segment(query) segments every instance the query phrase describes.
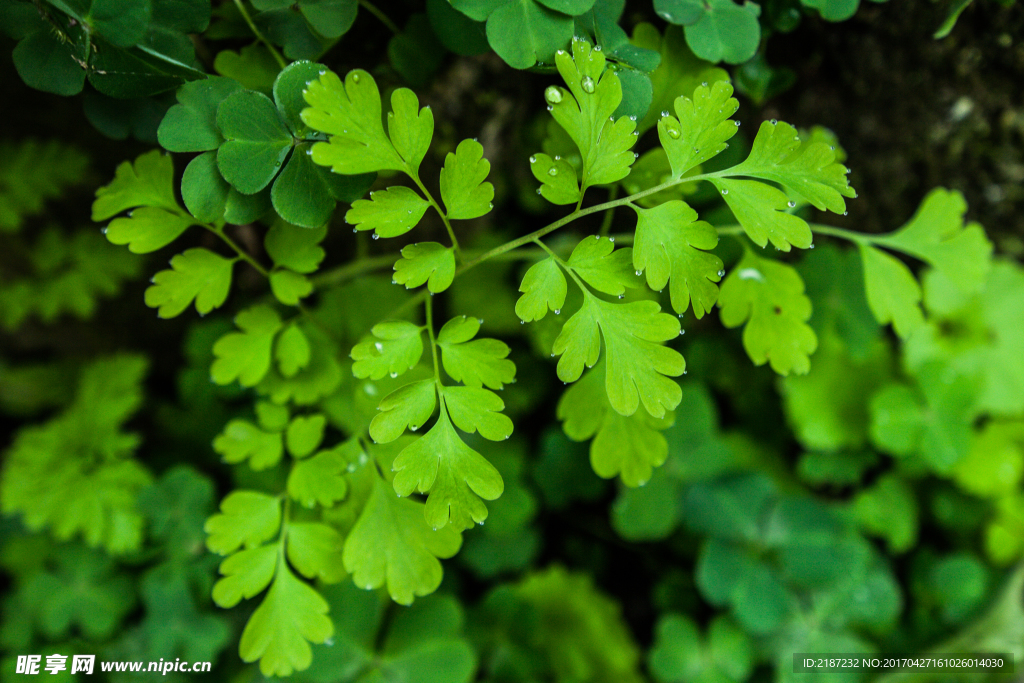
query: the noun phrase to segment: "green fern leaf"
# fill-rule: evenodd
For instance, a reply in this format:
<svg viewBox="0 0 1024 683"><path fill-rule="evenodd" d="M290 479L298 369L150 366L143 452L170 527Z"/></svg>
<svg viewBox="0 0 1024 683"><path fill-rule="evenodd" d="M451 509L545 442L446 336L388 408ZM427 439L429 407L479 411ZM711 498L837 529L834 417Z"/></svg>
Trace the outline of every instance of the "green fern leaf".
<svg viewBox="0 0 1024 683"><path fill-rule="evenodd" d="M710 224L697 220L697 213L684 202L673 199L649 210L633 206L638 216L633 253L633 265L639 270L645 271L648 286L660 292L671 278L670 294L673 310L682 315L692 303L694 316L699 319L712 308L718 298L718 287L715 283L721 281L723 264L717 256L705 252L718 246L718 234Z"/></svg>
<svg viewBox="0 0 1024 683"><path fill-rule="evenodd" d="M572 204L577 202L583 195L577 179L576 171L570 163L556 156L553 160L548 154L539 153L530 157L531 172L542 184L538 191L543 197L552 203L558 205Z"/></svg>
<svg viewBox="0 0 1024 683"><path fill-rule="evenodd" d="M219 571L223 577L214 585L212 595L215 604L223 608L232 608L243 599L249 599L257 595L267 587L273 579L278 562L278 548L273 545L261 545L234 553L220 564Z"/></svg>
<svg viewBox="0 0 1024 683"><path fill-rule="evenodd" d="M678 337L680 327L678 318L662 312L659 305L652 301L638 301L625 304L612 304L602 301L587 292L582 308L568 320L554 343L552 353L561 356L557 368L558 377L564 382L574 382L581 376L584 366L593 367L599 359L603 333L607 356L606 389L610 403L616 412L627 417L635 413L640 403L654 417L661 418L681 401L681 391L678 384L669 378L682 375L685 369L685 361L677 351L659 344Z"/></svg>
<svg viewBox="0 0 1024 683"><path fill-rule="evenodd" d="M424 504L397 497L391 486L378 476L374 476L372 488L364 508L346 539L343 554L344 565L356 585L367 590L387 585L388 592L394 601L404 605L410 605L416 596L423 596L434 592L441 583L442 568L438 558L446 559L455 555L461 546L462 536L451 524L434 531L428 524L423 511Z"/></svg>
<svg viewBox="0 0 1024 683"><path fill-rule="evenodd" d="M746 323L743 334L744 349L756 366L769 362L773 370L783 376L791 373L804 374L810 370L809 356L817 347L817 338L814 332L806 323L811 314L811 301L804 295L804 284L798 273L788 265L761 258L748 251L722 284L719 300L722 324L730 328Z"/></svg>
<svg viewBox="0 0 1024 683"><path fill-rule="evenodd" d="M301 370L309 365L311 357L310 343L306 335L298 325L290 324L278 335L274 348L274 358L282 375L287 378L293 377Z"/></svg>
<svg viewBox="0 0 1024 683"><path fill-rule="evenodd" d="M426 283L430 292L438 293L447 289L455 278L455 259L453 250L435 242L425 242L408 245L401 250L402 257L394 266L396 283L405 285L407 289L415 288Z"/></svg>
<svg viewBox="0 0 1024 683"><path fill-rule="evenodd" d="M916 329L924 324L924 317L920 307L920 301L922 296L920 286L908 267L900 260L874 247L862 243L858 245L862 260L865 284L865 291L870 309L878 322L884 325L891 322L896 332L904 340Z"/></svg>
<svg viewBox="0 0 1024 683"><path fill-rule="evenodd" d="M288 426L285 436L285 444L289 453L296 459L304 458L312 454L322 443L326 426L326 417L320 413L311 415L295 417Z"/></svg>
<svg viewBox="0 0 1024 683"><path fill-rule="evenodd" d="M361 454L357 441L351 441L340 445L333 449L322 451L311 457L300 461L294 464L288 478L287 489L290 496L305 507L311 508L318 504L328 508L345 497L348 490L348 484L343 474L349 465L347 456L354 455L353 450Z"/></svg>
<svg viewBox="0 0 1024 683"><path fill-rule="evenodd" d="M574 249L568 261L569 267L590 286L601 292L612 295L622 295L627 288L635 289L643 286L643 281L632 266L633 252L630 247L614 250L614 241L609 238L604 238L594 235L580 241Z"/></svg>
<svg viewBox="0 0 1024 683"><path fill-rule="evenodd" d="M158 309L158 315L162 318L172 318L182 313L194 299L196 311L202 315L222 306L229 292L232 278L232 268L236 259L227 259L203 248L193 248L171 258L171 269L158 272L153 279L153 284L145 291L145 302L147 306Z"/></svg>
<svg viewBox="0 0 1024 683"><path fill-rule="evenodd" d="M376 443L388 443L397 439L409 428L416 431L430 418L437 404L436 382L432 379L409 383L383 398L379 406L380 413L372 419L369 429L369 434Z"/></svg>
<svg viewBox="0 0 1024 683"><path fill-rule="evenodd" d="M318 579L326 583L337 583L347 576L343 566L342 553L344 542L342 536L331 527L321 523L289 523L287 543L287 557L292 566L304 576L310 579Z"/></svg>
<svg viewBox="0 0 1024 683"><path fill-rule="evenodd" d="M789 252L792 246L807 248L813 243L813 236L807 223L800 217L787 212L794 204L784 192L773 186L757 181L719 178L710 178L710 182L715 185L749 238L758 246L763 247L770 241L778 250Z"/></svg>
<svg viewBox="0 0 1024 683"><path fill-rule="evenodd" d="M221 512L210 517L206 522L204 528L208 535L206 545L212 552L222 555L231 554L241 547L253 548L262 544L278 533L281 525L281 508L279 499L263 493L252 491L234 491L224 498L220 506Z"/></svg>
<svg viewBox="0 0 1024 683"><path fill-rule="evenodd" d="M440 529L450 523L459 532L485 520L488 510L480 499L493 500L500 496L504 488L500 474L486 459L465 444L456 432L448 415L447 399L449 390L446 388L439 418L429 432L406 447L395 459L393 466L395 471L394 490L400 496L407 496L413 492L429 493L424 511L426 522L434 529ZM484 413L488 407L502 409L504 404L498 399L496 404L472 407L475 413ZM452 413L464 415L472 406L463 400ZM511 422L502 416L507 423L511 432ZM482 394L487 390L476 390ZM494 419L485 416L483 420ZM482 433L488 430L481 427ZM496 399L495 395L485 392Z"/></svg>
<svg viewBox="0 0 1024 683"><path fill-rule="evenodd" d="M473 340L480 328L481 320L464 316L459 316L451 320L442 327L437 338L437 345L442 351L442 360L444 368L448 375L470 387L486 386L490 389L499 390L506 384L514 382L516 369L514 363L506 358L511 350L505 343L495 339L479 339Z"/></svg>
<svg viewBox="0 0 1024 683"><path fill-rule="evenodd" d="M383 130L380 94L372 75L362 70L352 70L346 77L344 83L335 73L328 71L307 86L304 96L310 106L301 112L302 121L313 129L331 135L330 141L317 143L312 148L312 158L317 164L331 167L336 173L355 174L384 170L404 170L405 163Z"/></svg>
<svg viewBox="0 0 1024 683"><path fill-rule="evenodd" d="M273 224L267 233L264 243L267 252L277 266L287 268L298 273L308 274L316 271L325 256L325 250L318 245L325 238L327 231L326 226L312 229L303 228L280 221Z"/></svg>
<svg viewBox="0 0 1024 683"><path fill-rule="evenodd" d="M113 245L128 245L130 252L138 254L149 253L162 248L173 242L189 227L196 222L185 216L154 207L143 207L135 210L127 217L115 218L106 229L106 237Z"/></svg>
<svg viewBox="0 0 1024 683"><path fill-rule="evenodd" d="M255 386L267 373L271 365L271 356L274 336L281 327L281 320L274 310L266 306L255 306L238 314L235 321L242 332L231 332L220 338L212 347L215 359L211 367L211 378L218 384L229 384L237 379L242 386L248 387Z"/></svg>
<svg viewBox="0 0 1024 683"><path fill-rule="evenodd" d="M519 289L523 294L516 303L515 310L517 316L525 323L543 319L549 310L559 312L564 305L567 292L567 284L564 274L553 258L548 258L531 266L525 275Z"/></svg>
<svg viewBox="0 0 1024 683"><path fill-rule="evenodd" d="M396 237L406 233L418 224L429 207L429 203L413 190L403 186L394 186L383 191L371 192L369 200L361 199L355 201L345 215L346 222L356 226L356 230L362 231L375 230L375 237Z"/></svg>
<svg viewBox="0 0 1024 683"><path fill-rule="evenodd" d="M272 293L280 303L290 306L297 306L302 298L309 296L313 291L313 284L306 276L286 269L278 269L270 273L269 281Z"/></svg>
<svg viewBox="0 0 1024 683"><path fill-rule="evenodd" d="M718 80L709 88L705 83L694 90L692 99L684 96L677 97L673 104L676 116L670 116L666 111L658 121L658 136L672 169L672 178L681 178L686 172L716 156L727 147L727 141L737 133L737 124L729 119L738 110L739 102L732 97L733 87L726 81Z"/></svg>
<svg viewBox="0 0 1024 683"><path fill-rule="evenodd" d="M173 213L181 214L182 210L177 202L174 191L174 171L171 157L163 155L159 150L153 150L138 157L134 163L126 161L117 167L114 180L107 185L98 189L92 208L92 221L102 221L131 208L143 206L161 208Z"/></svg>
<svg viewBox="0 0 1024 683"><path fill-rule="evenodd" d="M269 433L244 420L237 419L229 422L221 433L214 439L213 447L216 452L222 455L223 461L229 464L237 464L247 460L254 471L260 471L275 466L280 460L283 453L283 441L280 433Z"/></svg>
<svg viewBox="0 0 1024 683"><path fill-rule="evenodd" d="M446 156L444 166L440 173L440 187L441 195L447 211L447 217L451 219L470 219L482 216L491 211L494 194L493 184L485 181L490 169L489 161L483 158L483 146L475 140L462 140L454 153L450 153Z"/></svg>
<svg viewBox="0 0 1024 683"><path fill-rule="evenodd" d="M352 349L351 356L355 362L352 369L353 375L361 379L368 378L378 380L390 374L394 378L418 365L423 353L422 333L424 328L403 321L378 323L371 330L374 339L368 339L358 344Z"/></svg>
<svg viewBox="0 0 1024 683"><path fill-rule="evenodd" d="M419 166L430 146L434 127L433 116L429 107L420 108L417 96L408 88L398 88L393 92L391 100L392 111L388 113L388 132L395 149L406 163L405 171L414 177L417 173Z"/></svg>

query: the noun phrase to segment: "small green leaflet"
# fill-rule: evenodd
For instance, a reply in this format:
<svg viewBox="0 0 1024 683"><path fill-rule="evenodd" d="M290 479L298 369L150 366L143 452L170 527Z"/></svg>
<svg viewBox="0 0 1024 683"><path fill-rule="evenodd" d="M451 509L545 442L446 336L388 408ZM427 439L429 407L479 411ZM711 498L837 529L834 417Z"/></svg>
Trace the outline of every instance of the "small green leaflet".
<svg viewBox="0 0 1024 683"><path fill-rule="evenodd" d="M206 544L211 551L221 555L231 554L241 547L252 548L265 542L278 533L281 523L281 514L280 501L276 498L263 493L251 491L234 491L221 502L220 508L221 512L210 517L205 524L205 531L209 534Z"/></svg>
<svg viewBox="0 0 1024 683"><path fill-rule="evenodd" d="M345 216L345 221L360 231L375 230L375 237L396 237L406 233L418 224L429 207L429 203L413 190L403 186L394 186L383 191L371 192L369 200L361 199L354 201Z"/></svg>
<svg viewBox="0 0 1024 683"><path fill-rule="evenodd" d="M761 124L749 155L744 162L728 170L729 176L750 176L778 183L820 210L829 210L840 215L847 209L843 197L856 198L856 192L849 185L847 175L848 169L835 161L835 151L823 142L814 142L802 147L796 129L787 123L771 120Z"/></svg>
<svg viewBox="0 0 1024 683"><path fill-rule="evenodd" d="M96 199L92 206L92 220L97 222L105 220L128 209L141 206L161 208L173 213L181 213L174 194L174 171L171 156L162 154L159 150L153 150L138 157L134 163L126 161L119 165L113 181L96 191Z"/></svg>
<svg viewBox="0 0 1024 683"><path fill-rule="evenodd" d="M631 150L636 139L635 133L636 123L624 116L614 121L612 117L623 97L619 78L613 71L605 70L605 57L585 40L574 38L572 44L572 56L562 49L556 53L555 61L559 72L568 86L569 91L553 86L546 90L545 95L555 120L563 127L579 148L583 159L582 190L592 185L614 182L626 177L635 158Z"/></svg>
<svg viewBox="0 0 1024 683"><path fill-rule="evenodd" d="M151 207L142 207L131 212L128 217L115 218L104 231L109 242L116 245L128 245L130 252L138 254L149 253L165 247L176 239L189 227L196 222L188 216L172 213L161 208Z"/></svg>
<svg viewBox="0 0 1024 683"><path fill-rule="evenodd" d="M523 294L516 303L515 310L517 316L525 323L543 319L549 310L559 312L564 304L567 293L567 284L564 274L553 258L548 258L531 266L525 275L519 289Z"/></svg>
<svg viewBox="0 0 1024 683"><path fill-rule="evenodd" d="M689 617L669 613L661 617L657 623L655 639L649 655L649 668L654 678L661 683L688 683L700 681L717 681L721 683L744 681L748 679L756 661L754 644L748 635L730 619L722 615L715 617L710 624L706 637L701 637L697 627Z"/></svg>
<svg viewBox="0 0 1024 683"><path fill-rule="evenodd" d="M543 183L538 191L544 198L556 205L572 204L577 202L582 195L573 166L557 156L553 160L548 154L538 153L530 157L531 171L537 180Z"/></svg>
<svg viewBox="0 0 1024 683"><path fill-rule="evenodd" d="M260 305L243 311L236 316L235 322L242 332L231 332L220 338L212 347L215 359L211 367L211 378L218 384L228 384L237 379L242 386L248 387L255 386L267 373L270 368L272 348L274 336L281 327L281 320L275 311L269 307Z"/></svg>
<svg viewBox="0 0 1024 683"><path fill-rule="evenodd" d="M677 351L659 344L679 336L680 322L675 316L662 313L659 305L652 301L637 301L624 304L605 303L586 291L582 308L568 320L554 343L552 353L561 356L557 368L558 377L564 382L574 382L581 376L584 366L593 367L599 359L602 333L605 341L607 360L606 389L611 406L621 415L628 416L635 413L640 402L653 417L661 418L681 401L681 392L678 383L668 378L683 375L686 362Z"/></svg>
<svg viewBox="0 0 1024 683"><path fill-rule="evenodd" d="M193 248L171 258L171 269L158 272L153 279L153 284L145 291L145 302L147 306L158 309L158 315L162 318L172 318L183 312L194 299L197 313L203 315L222 305L226 299L230 289L233 265L237 259L227 259L203 248Z"/></svg>
<svg viewBox="0 0 1024 683"><path fill-rule="evenodd" d="M332 136L328 143L317 143L312 148L313 160L320 165L329 166L337 173L355 174L383 170L403 170L404 163L383 130L380 94L374 79L364 70L352 70L343 82L333 71L328 71L317 80L309 83L304 96L310 107L303 110L301 114L302 121L315 130L327 133Z"/></svg>
<svg viewBox="0 0 1024 683"><path fill-rule="evenodd" d="M444 291L451 285L455 275L455 258L453 250L435 242L425 242L408 245L401 250L402 258L394 264L395 275L394 279L396 283L405 285L408 290L427 283L430 292L437 293Z"/></svg>
<svg viewBox="0 0 1024 683"><path fill-rule="evenodd" d="M313 284L306 276L286 269L277 269L270 273L269 281L272 293L280 303L290 306L297 306L300 300L313 293Z"/></svg>
<svg viewBox="0 0 1024 683"><path fill-rule="evenodd" d="M389 374L394 378L414 367L419 361L423 353L422 333L423 328L404 321L378 323L370 330L374 338L362 341L352 349L351 356L355 362L352 369L353 375L358 378L378 380Z"/></svg>
<svg viewBox="0 0 1024 683"><path fill-rule="evenodd" d="M254 471L260 471L275 466L280 460L283 453L283 441L280 433L267 433L246 420L236 419L229 422L221 433L213 441L213 449L223 456L223 461L229 464L237 464L247 460Z"/></svg>
<svg viewBox="0 0 1024 683"><path fill-rule="evenodd" d="M406 171L409 175L415 176L421 162L429 148L433 132L433 116L429 107L419 108L419 101L414 92L406 88L397 88L392 95L392 111L387 115L389 135L396 150L407 164Z"/></svg>
<svg viewBox="0 0 1024 683"><path fill-rule="evenodd" d="M420 109L416 95L406 88L399 88L392 95L392 111L388 115L389 138L383 129L380 93L372 76L364 70L352 70L343 82L335 73L328 71L309 84L305 94L306 101L310 106L302 111L302 120L313 129L330 134L330 141L317 143L312 148L312 158L317 164L331 167L336 173L355 174L383 170L399 170L414 176L429 146L433 131L433 118L429 108Z"/></svg>
<svg viewBox="0 0 1024 683"><path fill-rule="evenodd" d="M514 363L506 358L511 350L505 343L495 339L478 339L471 341L480 329L481 321L475 318L460 316L451 320L442 327L437 338L437 345L442 351L442 360L444 368L448 375L470 387L478 387L485 386L490 389L499 390L506 384L514 382L516 368Z"/></svg>
<svg viewBox="0 0 1024 683"><path fill-rule="evenodd" d="M288 326L278 335L274 348L274 358L282 375L287 378L293 377L301 370L308 366L311 356L311 350L309 340L301 328L293 324Z"/></svg>
<svg viewBox="0 0 1024 683"><path fill-rule="evenodd" d="M322 443L326 426L326 416L318 413L313 415L296 417L289 424L285 434L285 444L289 453L296 459L304 458L312 454Z"/></svg>
<svg viewBox="0 0 1024 683"><path fill-rule="evenodd" d="M440 173L440 187L441 195L447 211L447 217L451 219L471 219L485 215L493 206L491 202L494 196L493 184L485 181L490 169L490 162L483 158L483 146L475 140L462 140L454 153L448 153L443 167Z"/></svg>
<svg viewBox="0 0 1024 683"><path fill-rule="evenodd" d="M223 561L218 569L223 577L214 585L212 596L215 604L223 608L230 608L236 605L243 599L249 599L263 591L273 578L278 560L278 548L272 545L262 545L237 552Z"/></svg>
<svg viewBox="0 0 1024 683"><path fill-rule="evenodd" d="M283 561L278 561L273 585L261 604L252 615L241 636L239 651L242 661L253 662L259 659L261 673L265 676L286 676L309 667L312 662L312 651L308 642L323 643L334 634L333 624L327 616L328 604L317 591L297 578Z"/></svg>
<svg viewBox="0 0 1024 683"><path fill-rule="evenodd" d="M758 246L763 247L770 241L779 250L789 252L792 246L807 248L813 243L813 236L807 223L801 218L786 211L795 206L784 192L775 187L758 181L717 178L709 178L710 182L715 185L750 239Z"/></svg>
<svg viewBox="0 0 1024 683"><path fill-rule="evenodd" d="M653 469L663 464L668 456L668 443L660 431L672 426L671 412L661 419L654 418L645 411L637 411L629 416L623 416L611 408L606 390L605 363L600 363L578 382L568 389L559 401L556 416L563 421L563 429L568 437L576 442L593 438L590 448L590 460L594 472L605 479L620 475L624 484L630 487L642 486L651 478Z"/></svg>
<svg viewBox="0 0 1024 683"><path fill-rule="evenodd" d="M577 275L593 288L606 294L622 296L626 288L641 288L643 282L632 266L632 249L628 247L614 251L614 240L594 235L580 241L574 249L567 264Z"/></svg>
<svg viewBox="0 0 1024 683"><path fill-rule="evenodd" d="M810 370L809 356L817 347L817 338L814 332L806 323L811 314L811 303L804 293L804 284L797 271L787 265L758 257L748 250L722 285L719 300L722 322L726 327L733 328L746 323L743 335L744 348L755 365L762 365L768 361L775 372L784 375L794 372L804 374Z"/></svg>
<svg viewBox="0 0 1024 683"><path fill-rule="evenodd" d="M407 428L416 431L430 418L437 404L436 382L432 379L407 384L391 393L382 400L379 406L380 413L372 419L369 429L370 436L377 443L388 443L395 440L404 433Z"/></svg>
<svg viewBox="0 0 1024 683"><path fill-rule="evenodd" d="M481 499L494 500L500 496L504 488L500 474L486 459L465 444L455 430L449 417L449 411L464 430L471 431L477 427L483 437L494 439L507 438L512 428L511 421L498 412L505 406L496 395L486 390L466 387L450 387L443 390L440 416L430 431L401 451L393 463L395 492L404 497L415 491L429 493L424 511L426 522L434 529L440 529L449 523L459 531L472 527L476 523L481 523L487 518L487 510ZM463 392L472 392L467 397Z"/></svg>
<svg viewBox="0 0 1024 683"><path fill-rule="evenodd" d="M317 504L328 507L345 498L348 490L348 484L343 474L349 464L342 452L353 449L359 451L358 442L347 442L333 449L322 451L312 457L301 460L293 465L287 481L287 489L290 496L305 507L312 508Z"/></svg>
<svg viewBox="0 0 1024 683"><path fill-rule="evenodd" d="M858 247L862 258L865 284L865 291L870 309L878 322L884 325L891 322L896 332L904 340L916 329L924 324L924 317L920 307L921 295L921 288L909 269L903 262L891 255L864 243L859 243Z"/></svg>
<svg viewBox="0 0 1024 683"><path fill-rule="evenodd" d="M416 596L428 595L437 589L442 579L442 568L438 558L446 559L456 555L461 545L461 535L451 524L434 531L426 522L422 504L406 498L398 498L390 485L378 476L373 476L373 487L365 506L345 541L343 560L345 569L351 573L355 585L368 590L386 585L393 600L404 605L410 605Z"/></svg>
<svg viewBox="0 0 1024 683"><path fill-rule="evenodd" d="M638 216L633 252L633 264L637 270L645 271L648 285L655 291L661 291L671 278L670 294L673 309L680 314L684 313L692 302L694 316L699 319L713 307L718 298L718 283L724 273L722 260L706 251L718 246L718 234L710 224L697 220L697 213L683 201L673 200L647 210L631 204Z"/></svg>
<svg viewBox="0 0 1024 683"><path fill-rule="evenodd" d="M991 267L992 246L980 224L974 223L963 226L963 217L967 207L961 192L937 188L929 193L911 219L897 231L891 234L872 238L873 243L903 252L928 262L944 274L965 292L976 291L984 281Z"/></svg>
<svg viewBox="0 0 1024 683"><path fill-rule="evenodd" d="M158 141L163 148L173 152L202 152L217 149L224 140L217 125L217 106L228 96L241 89L241 85L234 79L212 76L205 79L185 83L176 90L177 104L171 107L164 116L157 131Z"/></svg>
<svg viewBox="0 0 1024 683"><path fill-rule="evenodd" d="M718 80L710 88L702 84L694 90L693 99L683 96L676 97L673 106L677 116L672 116L665 112L658 122L659 139L671 165L673 178L678 179L691 169L716 156L728 146L726 142L736 134L737 126L730 118L738 108L738 101L732 97L733 87L726 81Z"/></svg>
<svg viewBox="0 0 1024 683"><path fill-rule="evenodd" d="M328 584L337 583L346 577L342 559L343 537L333 528L323 523L299 522L289 523L287 543L287 557L290 563L304 576L310 579L318 579Z"/></svg>

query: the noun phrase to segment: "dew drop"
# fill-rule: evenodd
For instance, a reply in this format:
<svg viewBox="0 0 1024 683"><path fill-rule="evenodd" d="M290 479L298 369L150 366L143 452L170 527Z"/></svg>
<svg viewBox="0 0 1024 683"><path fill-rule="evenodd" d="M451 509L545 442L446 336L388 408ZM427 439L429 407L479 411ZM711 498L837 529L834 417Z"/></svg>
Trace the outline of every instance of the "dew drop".
<svg viewBox="0 0 1024 683"><path fill-rule="evenodd" d="M736 126L736 127L740 127L741 123L740 121L736 121L734 122Z"/></svg>
<svg viewBox="0 0 1024 683"><path fill-rule="evenodd" d="M634 159L638 159L639 158L639 154L635 152L633 153Z"/></svg>
<svg viewBox="0 0 1024 683"><path fill-rule="evenodd" d="M708 87L708 83L707 81L703 81L701 85L704 87Z"/></svg>
<svg viewBox="0 0 1024 683"><path fill-rule="evenodd" d="M357 83L360 81L360 77L358 73L354 73L353 72L352 77L353 82Z"/></svg>
<svg viewBox="0 0 1024 683"><path fill-rule="evenodd" d="M529 161L531 164L536 163L537 159L536 155L531 155L529 159Z"/></svg>
<svg viewBox="0 0 1024 683"><path fill-rule="evenodd" d="M669 116L670 114L671 113L667 110L663 110L661 113L661 117L664 118Z"/></svg>
<svg viewBox="0 0 1024 683"><path fill-rule="evenodd" d="M539 195L543 194L542 193L540 188L538 188L536 192Z"/></svg>
<svg viewBox="0 0 1024 683"><path fill-rule="evenodd" d="M355 233L359 232L357 228L353 228L352 232Z"/></svg>
<svg viewBox="0 0 1024 683"><path fill-rule="evenodd" d="M398 374L397 372L391 372L390 375L391 378L397 378Z"/></svg>
<svg viewBox="0 0 1024 683"><path fill-rule="evenodd" d="M778 121L775 119L771 119L770 122L773 126L776 125L777 125Z"/></svg>
<svg viewBox="0 0 1024 683"><path fill-rule="evenodd" d="M105 235L107 234L108 230L108 228L107 227L103 227L102 229L101 227L101 233Z"/></svg>
<svg viewBox="0 0 1024 683"><path fill-rule="evenodd" d="M810 249L814 249L815 247L814 243L810 244L808 248Z"/></svg>
<svg viewBox="0 0 1024 683"><path fill-rule="evenodd" d="M635 273L636 276L641 276L642 274L642 270L636 270Z"/></svg>
<svg viewBox="0 0 1024 683"><path fill-rule="evenodd" d="M379 239L380 235L376 233L375 232L372 236L372 239L377 240Z"/></svg>
<svg viewBox="0 0 1024 683"><path fill-rule="evenodd" d="M835 150L835 146L830 146L830 150L834 151Z"/></svg>
<svg viewBox="0 0 1024 683"><path fill-rule="evenodd" d="M685 331L684 329L680 329L679 334L678 336L682 336L685 335Z"/></svg>
<svg viewBox="0 0 1024 683"><path fill-rule="evenodd" d="M790 201L786 204L789 208L793 208L796 206L796 202L794 201Z"/></svg>
<svg viewBox="0 0 1024 683"><path fill-rule="evenodd" d="M688 374L688 371L684 370L683 373L684 375Z"/></svg>
<svg viewBox="0 0 1024 683"><path fill-rule="evenodd" d="M555 161L559 161L561 158L560 156L556 155L554 158Z"/></svg>
<svg viewBox="0 0 1024 683"><path fill-rule="evenodd" d="M729 191L727 190L729 189L723 189L721 192L722 195L727 195Z"/></svg>
<svg viewBox="0 0 1024 683"><path fill-rule="evenodd" d="M609 241L613 243L615 242L615 238L613 237L608 237Z"/></svg>
<svg viewBox="0 0 1024 683"><path fill-rule="evenodd" d="M719 270L717 273L718 277L724 277L725 275L725 271L723 270Z"/></svg>
<svg viewBox="0 0 1024 683"><path fill-rule="evenodd" d="M585 93L590 94L595 93L595 83L593 78L589 76L584 76L581 81L581 87Z"/></svg>
<svg viewBox="0 0 1024 683"><path fill-rule="evenodd" d="M525 321L523 320L521 320L520 323L521 325L525 325Z"/></svg>
<svg viewBox="0 0 1024 683"><path fill-rule="evenodd" d="M623 294L619 294L618 297L619 300L624 299L625 295Z"/></svg>
<svg viewBox="0 0 1024 683"><path fill-rule="evenodd" d="M380 342L376 342L375 344L375 348L379 351L383 351L383 344Z"/></svg>
<svg viewBox="0 0 1024 683"><path fill-rule="evenodd" d="M560 309L555 309L554 311L555 315L560 315Z"/></svg>
<svg viewBox="0 0 1024 683"><path fill-rule="evenodd" d="M553 106L549 105L547 107L547 111L551 112L552 110L553 112Z"/></svg>
<svg viewBox="0 0 1024 683"><path fill-rule="evenodd" d="M848 211L844 211L843 214L843 216L847 216L848 215Z"/></svg>
<svg viewBox="0 0 1024 683"><path fill-rule="evenodd" d="M602 50L602 46L598 45L594 47L594 51L599 52L603 51Z"/></svg>
<svg viewBox="0 0 1024 683"><path fill-rule="evenodd" d="M548 171L548 175L553 177L557 176L558 172L556 167L552 166Z"/></svg>
<svg viewBox="0 0 1024 683"><path fill-rule="evenodd" d="M551 105L559 104L562 100L562 95L560 91L557 87L552 85L545 90L545 100Z"/></svg>
<svg viewBox="0 0 1024 683"><path fill-rule="evenodd" d="M630 115L629 118L629 120L634 122L637 121L637 116L635 115Z"/></svg>

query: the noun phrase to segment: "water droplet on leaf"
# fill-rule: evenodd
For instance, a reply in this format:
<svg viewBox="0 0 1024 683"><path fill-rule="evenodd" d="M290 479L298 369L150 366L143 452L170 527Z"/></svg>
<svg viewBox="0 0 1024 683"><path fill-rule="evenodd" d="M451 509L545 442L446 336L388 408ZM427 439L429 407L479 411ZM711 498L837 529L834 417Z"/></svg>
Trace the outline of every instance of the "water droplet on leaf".
<svg viewBox="0 0 1024 683"><path fill-rule="evenodd" d="M545 90L545 99L550 105L559 104L562 100L562 95L560 91L557 87L552 85Z"/></svg>
<svg viewBox="0 0 1024 683"><path fill-rule="evenodd" d="M553 177L557 176L558 172L556 167L552 166L548 171L548 175Z"/></svg>
<svg viewBox="0 0 1024 683"><path fill-rule="evenodd" d="M585 93L590 94L595 93L595 83L593 78L589 76L584 76L581 81L581 87Z"/></svg>

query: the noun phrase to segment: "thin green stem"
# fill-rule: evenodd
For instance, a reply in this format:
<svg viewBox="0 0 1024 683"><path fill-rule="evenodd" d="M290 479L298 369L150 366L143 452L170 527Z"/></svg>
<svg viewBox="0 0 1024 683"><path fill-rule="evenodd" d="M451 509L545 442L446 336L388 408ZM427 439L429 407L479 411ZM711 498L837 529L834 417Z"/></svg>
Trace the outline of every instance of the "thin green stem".
<svg viewBox="0 0 1024 683"><path fill-rule="evenodd" d="M358 259L326 272L319 274L311 279L316 288L322 288L333 287L367 272L390 266L400 257L391 253L379 256Z"/></svg>
<svg viewBox="0 0 1024 683"><path fill-rule="evenodd" d="M462 256L459 244L452 227L446 214L441 208L432 195L427 189L418 176L418 173L409 172L408 174L423 193L432 207L433 207L441 218L449 235L456 258L460 263L462 260Z"/></svg>
<svg viewBox="0 0 1024 683"><path fill-rule="evenodd" d="M730 225L726 226L716 227L716 230L719 236L735 236L745 234L741 225Z"/></svg>
<svg viewBox="0 0 1024 683"><path fill-rule="evenodd" d="M204 224L204 227L222 239L239 257L245 261L262 275L269 279L270 272L246 252L241 247L225 234L222 227L218 227L214 225L208 225Z"/></svg>
<svg viewBox="0 0 1024 683"><path fill-rule="evenodd" d="M552 250L544 244L538 238L533 241L551 256L570 276L578 286L585 296L588 296L590 293L581 280L565 260L560 257Z"/></svg>
<svg viewBox="0 0 1024 683"><path fill-rule="evenodd" d="M250 28L256 38L265 45L282 70L288 65L286 61L273 45L262 33L255 24L253 20L243 4L242 0L233 0L241 15Z"/></svg>
<svg viewBox="0 0 1024 683"><path fill-rule="evenodd" d="M359 4L379 20L394 34L400 34L401 32L397 25L391 20L379 9L368 0L359 0Z"/></svg>
<svg viewBox="0 0 1024 683"><path fill-rule="evenodd" d="M434 331L432 306L433 298L427 295L425 303L425 310L426 326L431 346L431 348L436 386L440 387L441 383L437 347Z"/></svg>
<svg viewBox="0 0 1024 683"><path fill-rule="evenodd" d="M842 238L860 244L868 245L873 243L878 236L874 235L868 235L830 226L818 224L809 224L813 233Z"/></svg>
<svg viewBox="0 0 1024 683"><path fill-rule="evenodd" d="M614 207L605 213L602 224L599 230L598 234L603 237L608 235L613 221L614 213ZM613 201L618 198L619 185L614 185L609 192L609 200Z"/></svg>

